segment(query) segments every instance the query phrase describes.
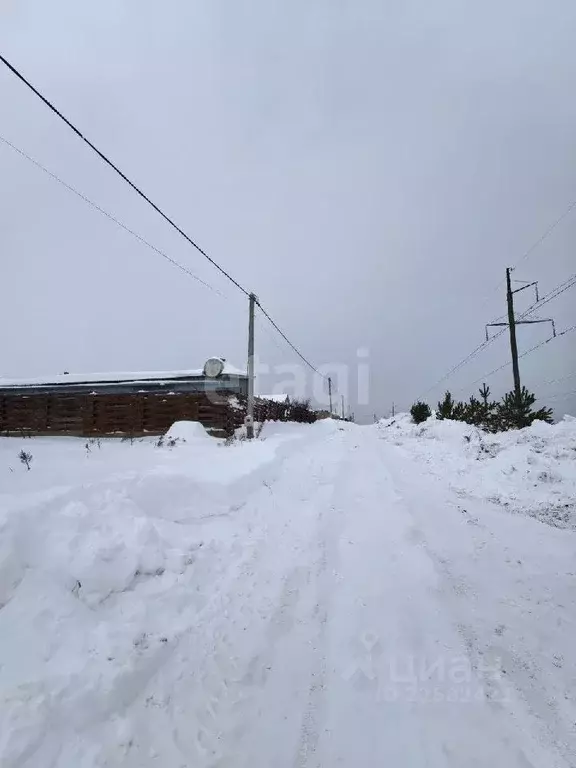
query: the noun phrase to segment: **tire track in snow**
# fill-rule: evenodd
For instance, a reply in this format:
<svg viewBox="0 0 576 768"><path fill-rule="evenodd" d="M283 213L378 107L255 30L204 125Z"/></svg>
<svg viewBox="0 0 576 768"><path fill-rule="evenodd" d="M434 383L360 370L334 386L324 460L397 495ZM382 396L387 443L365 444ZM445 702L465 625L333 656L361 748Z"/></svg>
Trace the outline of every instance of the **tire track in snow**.
<svg viewBox="0 0 576 768"><path fill-rule="evenodd" d="M472 668L482 682L483 693L486 704L497 716L499 737L518 744L518 759L531 766L572 766L576 757L576 751L568 745L571 739L559 738L549 724L556 722L555 703L535 683L540 671L528 649L523 647L523 636L503 642L507 623L497 623L496 616L503 616L502 606L511 575L515 586L521 579L521 574L512 572L516 568L522 569L522 562L507 555L509 548L499 537L490 521L502 523L503 527L512 529L535 524L522 518L505 518L498 509L494 515L490 504L470 501L464 509L451 488L443 488L438 477L420 479L415 488L409 464L398 461L398 452L381 445L380 451L387 466L392 469L406 508L412 519L412 539L426 551L439 576L438 593L445 603L447 615L461 637ZM491 571L496 570L503 577L497 593L488 604L485 599L492 588ZM513 622L518 606L514 600L506 611ZM484 625L492 615L493 631L487 635ZM532 731L537 738L526 737ZM426 505L422 506L422 497L427 499Z"/></svg>
<svg viewBox="0 0 576 768"><path fill-rule="evenodd" d="M330 608L331 593L333 588L332 581L333 577L328 570L329 560L333 566L335 562L334 556L336 552L334 525L337 512L333 503L329 507L330 525L326 520L327 515L324 509L319 515L318 538L319 554L315 570L315 577L318 600L315 604L311 620L316 629L311 650L313 659L308 690L307 702L302 721L298 751L295 762L295 768L309 768L318 762L312 762L317 748L326 684L326 625Z"/></svg>
<svg viewBox="0 0 576 768"><path fill-rule="evenodd" d="M432 768L459 768L463 765L493 765L499 768L526 768L567 764L543 759L547 755L527 736L496 716L486 699L479 697L452 699L451 664L466 658L467 648L438 589L442 581L428 553L414 537L414 521L409 507L398 493L395 479L381 459L376 441L367 433L365 439L359 436L357 452L342 468L338 494L345 523L339 538L340 567L326 627L326 690L331 693L322 696L322 727L304 766L361 765L365 768L380 768L383 764L426 765ZM403 662L412 660L417 678L405 678ZM368 659L354 658L364 639ZM425 492L419 498L423 515L429 500ZM458 696L468 696L468 688L459 687ZM434 679L434 669L449 675Z"/></svg>

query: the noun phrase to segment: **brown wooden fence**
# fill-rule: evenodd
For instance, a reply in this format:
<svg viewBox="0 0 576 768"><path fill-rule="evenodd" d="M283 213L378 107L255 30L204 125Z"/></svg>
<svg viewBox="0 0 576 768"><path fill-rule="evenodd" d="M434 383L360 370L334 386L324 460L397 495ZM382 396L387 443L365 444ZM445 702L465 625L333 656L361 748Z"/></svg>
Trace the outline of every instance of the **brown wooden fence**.
<svg viewBox="0 0 576 768"><path fill-rule="evenodd" d="M104 436L139 436L164 434L175 421L184 420L198 421L214 435L228 436L245 421L245 398L227 393L152 394L148 393L122 394L91 394L56 393L52 394L0 394L0 434L57 435L68 435L89 437ZM270 420L306 422L316 421L317 413L299 404L285 404L256 398L254 410L255 422Z"/></svg>
<svg viewBox="0 0 576 768"><path fill-rule="evenodd" d="M0 434L15 434L97 436L138 436L163 434L176 420L197 420L215 434L227 435L232 433L236 427L243 423L244 415L243 409L232 406L226 393L212 393L208 396L202 393L180 394L100 394L90 395L58 394L0 395Z"/></svg>

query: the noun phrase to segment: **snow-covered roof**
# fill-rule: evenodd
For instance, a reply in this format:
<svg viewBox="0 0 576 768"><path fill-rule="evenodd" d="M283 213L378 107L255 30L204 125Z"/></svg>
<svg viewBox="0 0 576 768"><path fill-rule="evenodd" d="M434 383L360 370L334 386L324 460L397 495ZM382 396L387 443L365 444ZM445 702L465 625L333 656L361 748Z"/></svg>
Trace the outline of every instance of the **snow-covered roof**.
<svg viewBox="0 0 576 768"><path fill-rule="evenodd" d="M155 371L121 372L91 373L66 373L27 378L26 379L0 378L0 388L44 386L73 384L120 383L155 382L179 380L200 377L204 377L203 369L192 369L190 370ZM246 372L233 366L226 362L222 375L246 377Z"/></svg>
<svg viewBox="0 0 576 768"><path fill-rule="evenodd" d="M284 403L290 400L289 395L284 393L279 394L269 394L257 395L261 399L269 400L275 402Z"/></svg>

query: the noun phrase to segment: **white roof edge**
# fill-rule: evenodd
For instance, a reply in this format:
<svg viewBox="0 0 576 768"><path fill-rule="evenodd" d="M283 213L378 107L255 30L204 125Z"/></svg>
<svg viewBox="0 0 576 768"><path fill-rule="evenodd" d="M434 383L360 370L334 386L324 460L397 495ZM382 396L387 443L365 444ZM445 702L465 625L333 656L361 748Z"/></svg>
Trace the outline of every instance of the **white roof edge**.
<svg viewBox="0 0 576 768"><path fill-rule="evenodd" d="M0 378L0 388L43 386L67 384L84 384L107 383L111 384L116 382L129 383L144 381L155 382L190 377L203 377L203 369L192 369L190 370L155 371L123 372L91 373L82 374L78 373L58 374L50 376L43 376L18 379L14 378ZM226 363L222 375L246 377L246 372Z"/></svg>

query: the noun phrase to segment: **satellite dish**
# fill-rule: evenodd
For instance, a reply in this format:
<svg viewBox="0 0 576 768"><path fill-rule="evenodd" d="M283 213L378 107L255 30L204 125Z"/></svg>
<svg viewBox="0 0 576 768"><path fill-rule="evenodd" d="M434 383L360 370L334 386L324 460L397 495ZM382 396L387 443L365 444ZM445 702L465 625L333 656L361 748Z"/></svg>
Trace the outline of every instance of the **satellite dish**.
<svg viewBox="0 0 576 768"><path fill-rule="evenodd" d="M221 375L224 369L224 361L220 358L212 357L207 360L204 365L203 372L205 376L211 378L215 378Z"/></svg>

